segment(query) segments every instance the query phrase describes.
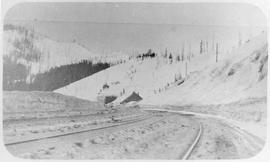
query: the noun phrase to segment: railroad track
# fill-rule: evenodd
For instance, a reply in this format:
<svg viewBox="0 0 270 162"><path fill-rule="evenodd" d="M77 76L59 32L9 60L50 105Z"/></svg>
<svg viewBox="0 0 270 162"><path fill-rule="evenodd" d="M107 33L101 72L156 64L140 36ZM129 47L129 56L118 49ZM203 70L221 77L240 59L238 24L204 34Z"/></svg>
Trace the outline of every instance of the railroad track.
<svg viewBox="0 0 270 162"><path fill-rule="evenodd" d="M202 124L199 122L198 121L199 128L198 132L195 137L194 139L184 153L179 159L183 160L187 160L190 156L200 140L202 134L203 128ZM169 111L164 110L150 109L144 109L147 111L151 111L166 112L171 112ZM193 114L180 114L182 115L189 116L193 116Z"/></svg>
<svg viewBox="0 0 270 162"><path fill-rule="evenodd" d="M146 115L138 116L138 118L129 119L120 121L119 122L111 123L111 125L108 125L90 129L80 131L72 132L45 137L21 141L7 143L4 145L9 146L31 142L39 141L48 139L66 136L88 132L99 130L126 125L142 121L153 118L153 117L157 117L159 113L157 115L154 113L150 113L152 114ZM249 144L251 148L251 150L255 151L258 150L263 147L264 142L238 127L227 121L217 118L222 123L229 127L237 134ZM192 142L188 145L184 151L179 158L179 159L186 160L191 156L194 151L196 147L199 147L198 144L202 136L203 128L202 123L198 121L199 129L196 134ZM166 118L174 113L180 114L186 116L204 116L204 115L191 112L177 112L177 111L162 109L164 110L158 109L145 109L146 111L159 112L163 112L167 113L168 112L170 114L161 117L153 122L150 123L152 124L158 122ZM216 118L208 115L204 117L212 118Z"/></svg>
<svg viewBox="0 0 270 162"><path fill-rule="evenodd" d="M179 157L183 160L187 160L190 156L197 145L201 137L202 132L203 128L201 123L199 121L199 130L195 138L194 139L194 140L191 145L190 145L185 153L182 157Z"/></svg>
<svg viewBox="0 0 270 162"><path fill-rule="evenodd" d="M156 116L156 114L153 114L149 115L145 115L142 117L136 119L128 120L116 123L112 125L105 126L97 128L80 131L73 132L62 134L51 136L39 138L28 140L13 142L7 143L4 145L9 146L13 146L18 144L22 144L40 141L43 140L54 138L66 136L83 133L86 132L90 132L92 131L105 129L120 126L130 124L150 119ZM200 140L203 129L203 128L200 122L198 122L199 126L199 129L190 145L189 145L181 156L180 159L184 160L188 159L197 145ZM153 124L163 120L169 116L174 115L169 113L168 115L165 115L161 117L153 122L150 123Z"/></svg>
<svg viewBox="0 0 270 162"><path fill-rule="evenodd" d="M250 147L249 148L254 152L255 152L262 149L264 145L265 142L261 139L252 134L249 133L242 129L237 125L232 122L233 121L228 120L225 118L217 116L206 114L197 113L185 111L179 111L163 109L154 109L148 108L150 109L145 109L143 110L149 111L168 112L172 113L176 113L181 114L187 116L199 116L208 118L212 118L218 120L227 126L235 132L240 137L246 141ZM192 144L190 146L185 153L184 156L183 156L180 158L184 160L188 159L192 152L196 146L200 139L202 130L202 126L200 122L200 127L196 137Z"/></svg>
<svg viewBox="0 0 270 162"><path fill-rule="evenodd" d="M101 127L94 128L85 130L72 132L62 134L52 135L54 136L49 136L38 138L31 139L27 140L11 142L5 143L6 146L9 146L19 144L27 143L37 141L48 139L60 137L72 135L81 133L94 131L99 130L115 127L125 125L134 123L142 121L149 119L150 119L155 116L153 115L144 115L143 117L135 119L129 120L118 122L114 124Z"/></svg>

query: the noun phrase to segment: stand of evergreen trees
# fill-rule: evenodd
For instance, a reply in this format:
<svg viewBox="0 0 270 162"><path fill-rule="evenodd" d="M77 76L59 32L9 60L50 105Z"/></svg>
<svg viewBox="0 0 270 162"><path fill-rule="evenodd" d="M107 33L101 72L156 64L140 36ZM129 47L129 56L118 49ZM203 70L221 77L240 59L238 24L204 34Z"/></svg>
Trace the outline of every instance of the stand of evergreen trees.
<svg viewBox="0 0 270 162"><path fill-rule="evenodd" d="M7 90L11 91L11 90L34 91L52 91L56 89L60 88L69 84L76 81L91 75L95 73L110 67L109 63L98 63L94 64L90 61L84 60L78 63L71 64L67 65L63 65L58 67L53 68L46 72L37 74L33 76L34 80L30 83L27 83L26 80L29 71L25 65L14 62L9 58L5 57L3 61L3 90Z"/></svg>
<svg viewBox="0 0 270 162"><path fill-rule="evenodd" d="M137 58L141 58L143 60L145 58L154 58L156 55L157 54L151 51L153 50L149 49L147 53L139 54L137 57Z"/></svg>

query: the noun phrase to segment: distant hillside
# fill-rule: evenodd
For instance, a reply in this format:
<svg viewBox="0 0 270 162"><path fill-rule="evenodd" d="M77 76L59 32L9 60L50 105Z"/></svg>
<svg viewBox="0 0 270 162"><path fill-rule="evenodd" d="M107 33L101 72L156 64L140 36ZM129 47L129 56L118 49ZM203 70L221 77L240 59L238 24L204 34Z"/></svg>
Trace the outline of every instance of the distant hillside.
<svg viewBox="0 0 270 162"><path fill-rule="evenodd" d="M69 43L63 42L55 41L32 30L18 25L6 24L4 25L3 40L4 45L3 52L3 90L41 90L50 91L56 89L93 74L110 66L111 65L120 63L126 59L126 57L118 55L112 59L92 53L88 50L74 41Z"/></svg>
<svg viewBox="0 0 270 162"><path fill-rule="evenodd" d="M4 55L7 56L12 57L12 61L13 60L24 65L28 68L30 74L35 74L44 72L49 70L50 68L68 64L76 63L82 60L89 60L93 61L94 56L95 58L99 54L94 54L82 46L78 44L74 41L75 42L63 42L55 41L32 30L21 26L9 24L5 24L3 33L4 37Z"/></svg>
<svg viewBox="0 0 270 162"><path fill-rule="evenodd" d="M43 73L39 73L35 75L31 75L34 77L30 83L27 82L25 78L27 78L27 70L26 66L22 64L18 64L14 62L10 59L4 56L3 71L3 90L8 90L8 91L12 90L33 91L52 91L59 88L67 85L83 78L110 67L109 63L97 63L93 64L91 61L83 60L78 63L70 64L52 68L50 70Z"/></svg>

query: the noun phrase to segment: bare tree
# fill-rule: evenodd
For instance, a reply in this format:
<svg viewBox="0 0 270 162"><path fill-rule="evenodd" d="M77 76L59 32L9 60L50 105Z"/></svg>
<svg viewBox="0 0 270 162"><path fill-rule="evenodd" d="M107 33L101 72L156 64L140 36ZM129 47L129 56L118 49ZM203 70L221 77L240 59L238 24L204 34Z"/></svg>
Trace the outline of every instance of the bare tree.
<svg viewBox="0 0 270 162"><path fill-rule="evenodd" d="M191 43L189 43L189 55L188 58L190 62L191 54Z"/></svg>
<svg viewBox="0 0 270 162"><path fill-rule="evenodd" d="M164 57L167 58L167 52L168 52L166 47L165 52L165 53Z"/></svg>
<svg viewBox="0 0 270 162"><path fill-rule="evenodd" d="M183 42L181 55L182 59L180 60L184 61L184 57L185 49L184 43Z"/></svg>

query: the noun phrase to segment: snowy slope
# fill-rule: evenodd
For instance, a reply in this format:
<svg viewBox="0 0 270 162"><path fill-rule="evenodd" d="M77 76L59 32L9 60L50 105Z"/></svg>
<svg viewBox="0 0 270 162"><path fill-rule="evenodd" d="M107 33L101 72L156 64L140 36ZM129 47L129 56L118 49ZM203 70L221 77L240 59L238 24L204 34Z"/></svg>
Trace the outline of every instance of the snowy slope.
<svg viewBox="0 0 270 162"><path fill-rule="evenodd" d="M134 91L140 93L138 94L144 98L152 95L166 91L171 88L172 88L179 82L185 79L186 75L192 71L195 71L204 67L205 67L205 64L200 64L196 63L202 61L206 62L211 62L215 61L208 58L212 56L212 54L210 51L209 54L203 54L192 58L189 62L187 58L183 61L175 61L176 55L171 64L169 59L164 57L160 53L154 58L147 58L143 60L139 59L132 59L120 65L117 65L76 82L60 89L56 90L56 92L81 98L95 101L98 100L99 96L113 95L118 97L114 102L120 103L125 97L130 95ZM102 89L104 85L108 85L109 88Z"/></svg>
<svg viewBox="0 0 270 162"><path fill-rule="evenodd" d="M157 95L153 95L144 100L141 104L212 104L229 103L243 99L257 97L265 97L267 94L267 76L268 58L267 33L261 33L260 35L241 46L237 51L228 55L221 55L219 63L213 63L195 73L190 74L187 81L182 84L163 93Z"/></svg>
<svg viewBox="0 0 270 162"><path fill-rule="evenodd" d="M164 59L161 55L151 59L139 60L134 59L127 62L110 68L78 81L65 87L56 90L56 92L77 97L84 99L96 101L99 96L114 95L118 97L114 102L120 102L134 91L145 99L140 103L145 104L167 104L214 103L223 103L230 102L244 98L266 96L266 90L267 57L267 44L266 33L263 33L252 40L245 43L234 53L228 54L220 53L218 63L215 62L216 57L213 51L206 52L202 54L197 54L189 61L187 60L178 62L174 60L171 65L168 59ZM109 87L103 88L104 85ZM229 76L230 71L233 71Z"/></svg>
<svg viewBox="0 0 270 162"><path fill-rule="evenodd" d="M117 65L100 72L69 85L60 89L56 90L56 92L68 95L76 96L80 98L91 100L97 100L97 96L110 95L117 95L115 96L128 95L134 91L138 92L143 98L153 93L159 89L164 90L166 85L174 81L176 75L180 75L182 68L181 69L182 64L169 64L159 65L158 57L153 59L149 59L142 61L135 60L131 60L123 64ZM103 86L107 84L110 87L103 89Z"/></svg>

